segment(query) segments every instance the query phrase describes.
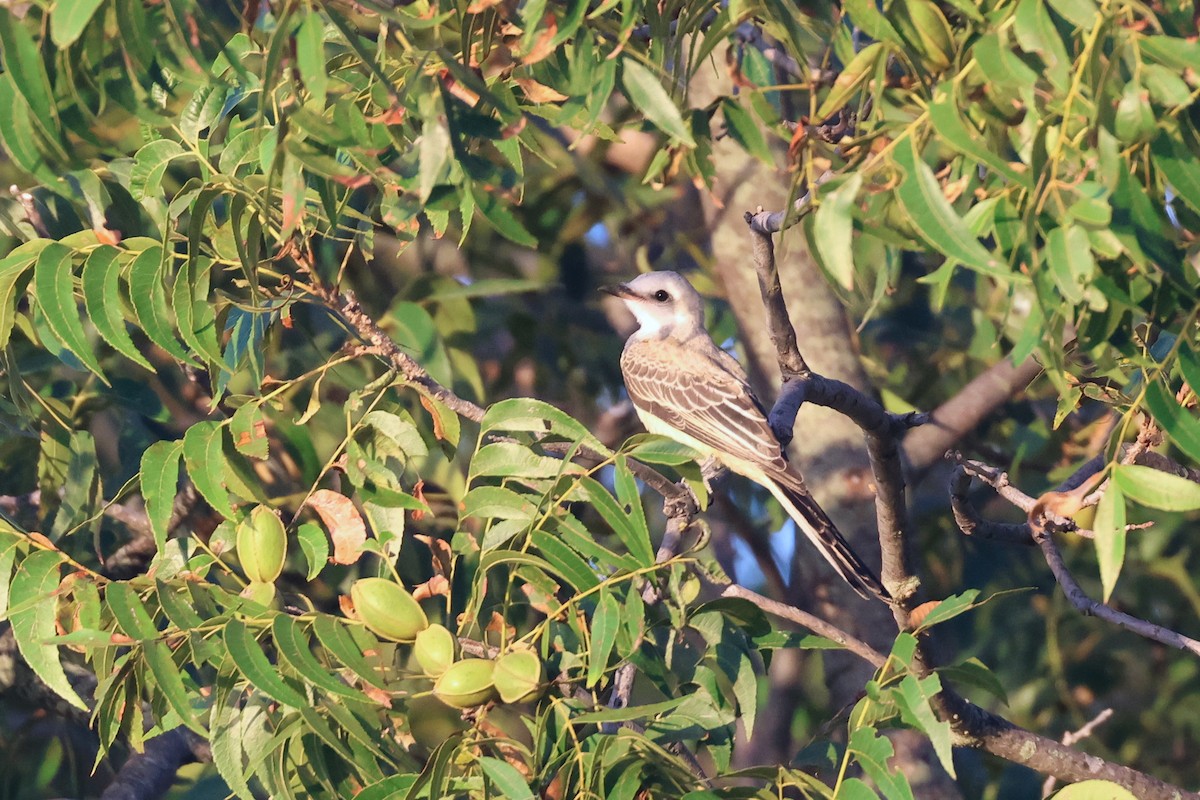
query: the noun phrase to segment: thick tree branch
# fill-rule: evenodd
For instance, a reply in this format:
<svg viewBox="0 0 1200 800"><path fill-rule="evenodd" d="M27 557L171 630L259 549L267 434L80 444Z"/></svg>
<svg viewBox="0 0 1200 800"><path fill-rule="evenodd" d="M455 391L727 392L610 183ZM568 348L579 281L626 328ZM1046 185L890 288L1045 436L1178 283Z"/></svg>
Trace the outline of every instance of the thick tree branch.
<svg viewBox="0 0 1200 800"><path fill-rule="evenodd" d="M101 796L101 800L152 800L166 794L173 784L180 767L198 760L209 760L205 756L211 757L207 743L181 726L146 741L144 752L133 754L125 763Z"/></svg>
<svg viewBox="0 0 1200 800"><path fill-rule="evenodd" d="M922 423L923 415L892 416L875 401L852 387L813 374L800 353L780 285L774 257L773 237L756 226L759 215L747 214L746 220L750 227L755 267L763 297L771 337L775 345L784 384L771 416L773 430L790 432L800 405L806 401L817 402L844 413L862 428L876 485L876 512L882 559L881 579L895 601L893 612L900 627L907 627L907 615L915 605L919 582L915 576L905 532L908 525L903 467L899 455L896 436L908 426Z"/></svg>
<svg viewBox="0 0 1200 800"><path fill-rule="evenodd" d="M1041 366L1032 358L1028 358L1019 365L1014 365L1006 358L973 379L956 394L933 411L928 424L905 437L903 449L912 482L918 483L932 465L940 461L946 452L973 430L986 418L1015 394L1023 390L1041 371Z"/></svg>

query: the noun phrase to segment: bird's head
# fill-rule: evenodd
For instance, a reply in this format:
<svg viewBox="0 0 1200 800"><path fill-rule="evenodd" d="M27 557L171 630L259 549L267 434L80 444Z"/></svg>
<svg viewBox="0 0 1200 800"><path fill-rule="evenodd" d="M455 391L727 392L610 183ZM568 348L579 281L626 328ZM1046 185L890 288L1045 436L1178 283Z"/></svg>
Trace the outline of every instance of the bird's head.
<svg viewBox="0 0 1200 800"><path fill-rule="evenodd" d="M703 306L700 296L687 280L674 271L658 271L643 274L628 282L606 287L602 290L621 299L635 317L640 327L638 334L640 338L659 338L671 335L684 340L703 328Z"/></svg>

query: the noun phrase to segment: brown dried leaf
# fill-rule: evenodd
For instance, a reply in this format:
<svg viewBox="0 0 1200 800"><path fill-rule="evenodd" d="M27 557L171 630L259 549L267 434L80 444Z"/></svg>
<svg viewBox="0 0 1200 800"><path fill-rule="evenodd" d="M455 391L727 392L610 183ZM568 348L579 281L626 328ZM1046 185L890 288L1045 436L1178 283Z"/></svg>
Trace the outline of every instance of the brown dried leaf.
<svg viewBox="0 0 1200 800"><path fill-rule="evenodd" d="M430 549L433 560L432 565L436 574L442 576L447 576L452 573L453 555L449 541L422 534L418 534L413 537L424 544Z"/></svg>
<svg viewBox="0 0 1200 800"><path fill-rule="evenodd" d="M450 594L450 584L447 578L441 575L435 575L427 581L414 587L411 593L414 598L419 601L436 596L444 596L448 597Z"/></svg>
<svg viewBox="0 0 1200 800"><path fill-rule="evenodd" d="M362 546L366 539L366 526L360 514L350 499L332 490L322 489L313 493L307 504L317 512L329 533L333 544L333 554L332 559L334 563L346 565L355 563L362 554Z"/></svg>
<svg viewBox="0 0 1200 800"><path fill-rule="evenodd" d="M528 78L515 78L514 80L521 89L529 101L533 103L539 103L559 102L567 100L567 96L535 80Z"/></svg>
<svg viewBox="0 0 1200 800"><path fill-rule="evenodd" d="M502 615L493 610L490 620L485 628L486 632L498 634L505 641L515 637L516 629L504 619Z"/></svg>
<svg viewBox="0 0 1200 800"><path fill-rule="evenodd" d="M552 54L555 48L553 41L557 33L557 21L553 14L547 13L543 19L543 29L538 35L529 52L521 58L522 63L527 64L537 63Z"/></svg>
<svg viewBox="0 0 1200 800"><path fill-rule="evenodd" d="M358 620L358 616L352 600L348 595L339 595L338 599L339 609L346 618L354 620Z"/></svg>

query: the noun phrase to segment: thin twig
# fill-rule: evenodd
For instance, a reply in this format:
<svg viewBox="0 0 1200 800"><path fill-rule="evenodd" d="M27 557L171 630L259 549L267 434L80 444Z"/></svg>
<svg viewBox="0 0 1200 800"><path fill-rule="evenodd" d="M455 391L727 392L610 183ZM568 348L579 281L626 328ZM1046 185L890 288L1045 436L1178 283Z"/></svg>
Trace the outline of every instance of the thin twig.
<svg viewBox="0 0 1200 800"><path fill-rule="evenodd" d="M1065 732L1061 740L1062 744L1069 747L1090 736L1101 725L1113 716L1113 708L1106 708L1077 730L1072 732ZM1057 781L1056 776L1048 776L1043 784L1042 789L1043 798L1047 797L1054 791Z"/></svg>

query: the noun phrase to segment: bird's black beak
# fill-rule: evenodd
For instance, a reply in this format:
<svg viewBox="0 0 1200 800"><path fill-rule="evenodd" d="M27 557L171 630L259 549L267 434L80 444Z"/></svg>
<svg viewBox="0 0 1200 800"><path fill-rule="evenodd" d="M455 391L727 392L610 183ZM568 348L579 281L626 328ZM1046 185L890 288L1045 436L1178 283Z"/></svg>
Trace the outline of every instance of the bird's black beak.
<svg viewBox="0 0 1200 800"><path fill-rule="evenodd" d="M619 284L604 286L600 287L600 291L622 299L629 299L637 296L625 282Z"/></svg>

